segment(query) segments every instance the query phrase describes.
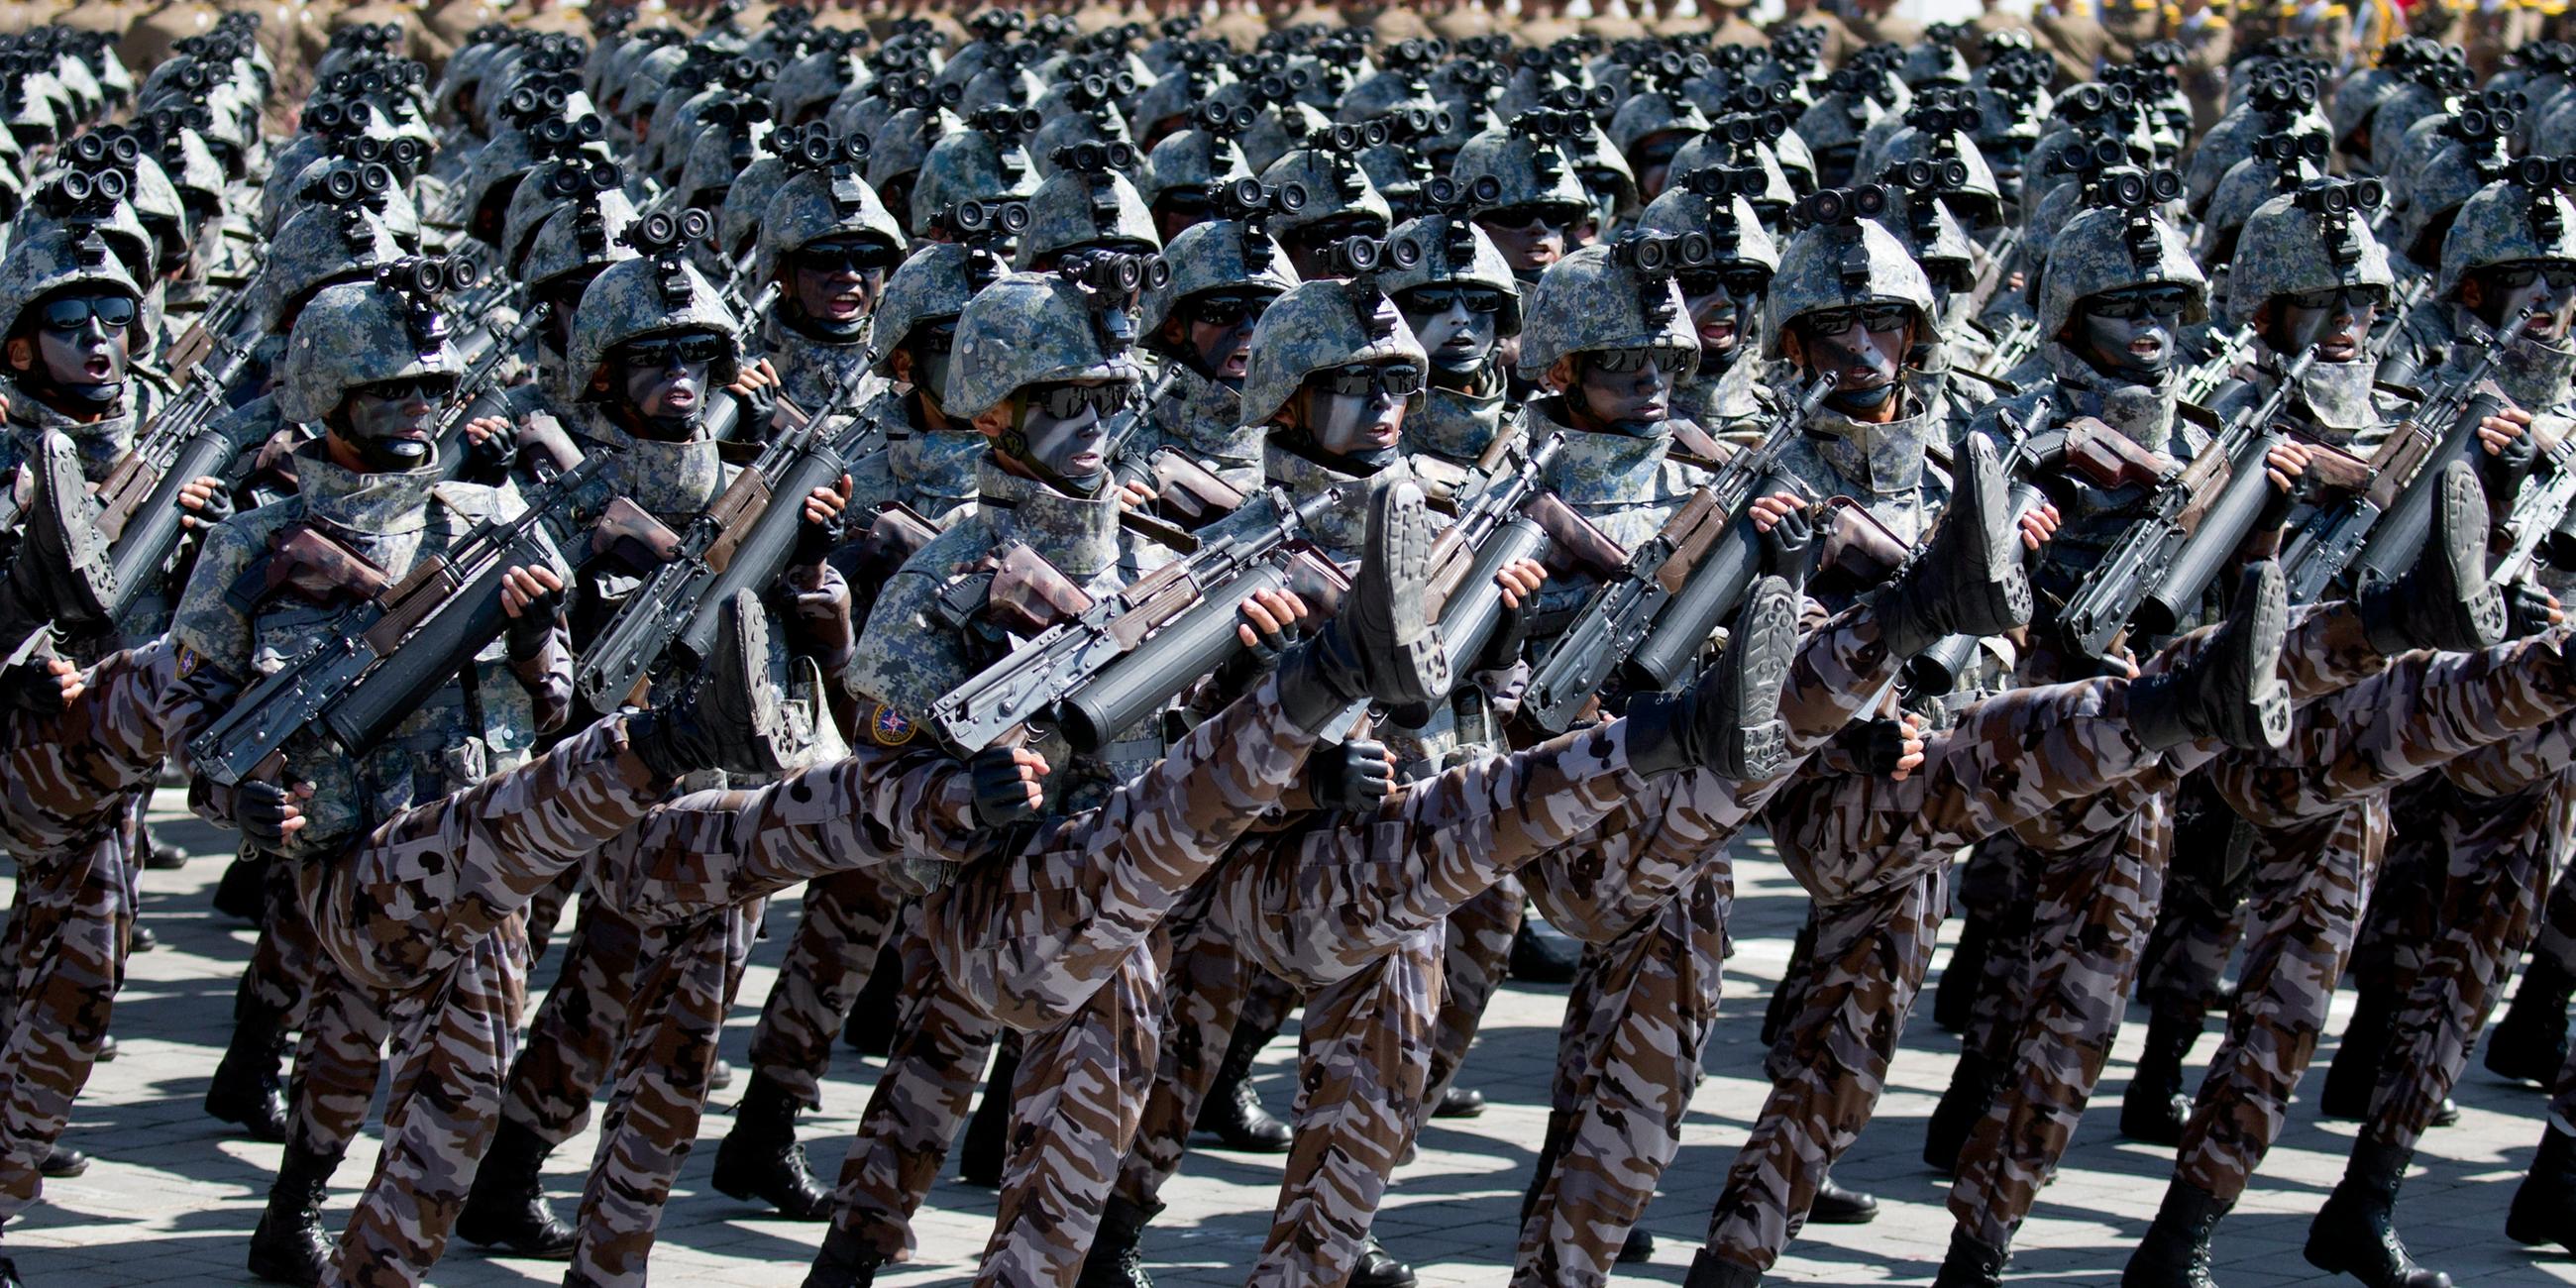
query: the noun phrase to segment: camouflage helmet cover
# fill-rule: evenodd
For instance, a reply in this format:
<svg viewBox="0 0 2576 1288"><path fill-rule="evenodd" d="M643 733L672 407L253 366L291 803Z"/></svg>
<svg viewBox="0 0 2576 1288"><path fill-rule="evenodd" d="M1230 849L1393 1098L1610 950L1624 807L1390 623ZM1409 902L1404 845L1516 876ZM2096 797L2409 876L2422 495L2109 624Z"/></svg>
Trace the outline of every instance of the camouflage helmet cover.
<svg viewBox="0 0 2576 1288"><path fill-rule="evenodd" d="M1250 358L1241 394L1240 415L1244 425L1265 424L1280 414L1312 373L1350 364L1403 364L1421 373L1428 370L1427 353L1376 281L1364 278L1304 281L1271 303L1256 326L1251 341Z"/></svg>
<svg viewBox="0 0 2576 1288"><path fill-rule="evenodd" d="M75 286L118 289L139 302L144 294L121 261L95 232L82 224L56 224L13 240L6 255L0 257L0 335L14 334L25 310L51 293Z"/></svg>
<svg viewBox="0 0 2576 1288"><path fill-rule="evenodd" d="M1491 237L1470 220L1435 214L1407 221L1393 230L1389 238L1390 245L1412 244L1416 258L1408 265L1387 267L1378 274L1379 285L1391 299L1418 287L1452 283L1483 287L1500 293L1503 305L1497 316L1498 335L1509 337L1520 333L1524 325L1519 284Z"/></svg>
<svg viewBox="0 0 2576 1288"><path fill-rule="evenodd" d="M2052 241L2047 270L2039 295L2039 334L2055 338L2073 317L2078 304L2090 296L2136 287L2161 284L2188 286L2193 298L2184 320L2197 323L2206 317L2208 282L2177 230L2159 216L2097 206L2074 215Z"/></svg>
<svg viewBox="0 0 2576 1288"><path fill-rule="evenodd" d="M2490 265L2534 261L2576 262L2576 206L2556 182L2558 168L2569 163L2529 157L2516 164L2516 173L2484 186L2462 204L2442 245L2436 295L2455 299L2460 286L2472 270Z"/></svg>
<svg viewBox="0 0 2576 1288"><path fill-rule="evenodd" d="M572 323L570 349L558 393L567 405L585 398L612 350L622 344L655 335L682 332L706 332L724 337L730 355L720 360L710 380L717 385L729 384L739 375L739 321L696 267L672 255L640 255L611 264L587 286ZM655 221L650 218L638 222L637 230Z"/></svg>
<svg viewBox="0 0 2576 1288"><path fill-rule="evenodd" d="M2230 264L2226 306L2228 323L2239 327L2251 323L2275 297L2349 286L2395 286L2387 252L2370 229L2367 209L2337 215L2313 210L2314 194L2342 190L2344 184L2326 179L2270 199L2249 216Z"/></svg>
<svg viewBox="0 0 2576 1288"><path fill-rule="evenodd" d="M1525 326L1521 337L1520 366L1526 373L1543 373L1562 358L1581 352L1620 348L1667 348L1699 353L1699 341L1677 282L1669 275L1644 274L1609 245L1593 245L1560 259L1543 270L1524 304Z"/></svg>
<svg viewBox="0 0 2576 1288"><path fill-rule="evenodd" d="M292 326L279 367L278 410L291 421L318 423L342 402L350 390L370 384L422 375L461 375L466 364L448 339L444 317L418 307L420 298L368 281L334 284L317 293Z"/></svg>
<svg viewBox="0 0 2576 1288"><path fill-rule="evenodd" d="M1128 342L1118 335L1118 320L1104 316L1120 306L1095 299L1090 289L1057 274L1011 273L978 293L960 312L944 408L950 416L972 419L999 406L1021 390L1032 385L1085 380L1137 380L1142 375Z"/></svg>
<svg viewBox="0 0 2576 1288"><path fill-rule="evenodd" d="M805 169L786 178L772 197L759 226L754 282L775 282L791 255L810 243L832 237L864 237L882 245L890 263L908 242L902 230L877 197L852 169Z"/></svg>
<svg viewBox="0 0 2576 1288"><path fill-rule="evenodd" d="M1022 270L1069 249L1126 244L1159 251L1162 242L1152 214L1133 182L1115 168L1090 171L1068 168L1045 180L1028 200L1030 223L1018 242L1014 264Z"/></svg>
<svg viewBox="0 0 2576 1288"><path fill-rule="evenodd" d="M1769 312L1776 323L1766 338L1765 357L1786 357L1782 341L1792 323L1808 314L1872 303L1898 303L1912 307L1929 340L1937 316L1928 279L1901 240L1873 219L1863 218L1848 222L1821 222L1802 229L1788 241L1768 297Z"/></svg>
<svg viewBox="0 0 2576 1288"><path fill-rule="evenodd" d="M1297 285L1299 279L1281 246L1266 234L1236 219L1209 219L1181 231L1166 249L1163 260L1172 269L1168 280L1141 293L1139 332L1149 343L1180 303L1203 292L1260 287L1281 293Z"/></svg>

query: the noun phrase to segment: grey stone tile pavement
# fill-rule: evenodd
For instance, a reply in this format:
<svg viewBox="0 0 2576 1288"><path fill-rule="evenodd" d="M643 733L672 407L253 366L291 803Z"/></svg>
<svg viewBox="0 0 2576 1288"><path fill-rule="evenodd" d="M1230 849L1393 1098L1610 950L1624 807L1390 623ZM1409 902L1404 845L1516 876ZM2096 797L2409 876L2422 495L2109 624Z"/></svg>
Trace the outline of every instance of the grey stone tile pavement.
<svg viewBox="0 0 2576 1288"><path fill-rule="evenodd" d="M156 810L167 835L198 855L184 870L143 875L144 921L161 935L160 950L135 956L113 1021L123 1054L96 1071L67 1139L98 1158L86 1176L58 1183L7 1232L6 1245L33 1286L248 1284L241 1260L279 1149L229 1138L197 1105L229 1027L231 995L253 933L208 906L230 838L185 818L176 793L164 792ZM1465 1075L1492 1103L1482 1118L1435 1122L1416 1162L1401 1170L1377 1225L1384 1242L1433 1286L1506 1283L1520 1193L1545 1123L1547 1088L1564 990L1512 984L1499 995ZM1756 1034L1762 1002L1783 969L1805 902L1759 839L1743 849L1728 997L1681 1150L1645 1220L1660 1242L1652 1264L1623 1268L1619 1282L1679 1284L1732 1155L1763 1095ZM2576 1261L2519 1248L2502 1236L2503 1211L2538 1139L2539 1096L2471 1069L2460 1090L2462 1123L2431 1133L2404 1194L2403 1228L2419 1255L2465 1287L2576 1284ZM1934 1275L1949 1233L1945 1185L1919 1163L1920 1135L1958 1047L1924 1015L1911 1025L1885 1101L1836 1176L1881 1196L1884 1214L1870 1226L1811 1228L1795 1243L1772 1279L1816 1284L1925 1284ZM2119 1139L2112 1121L2145 1024L2135 1014L2065 1167L2021 1235L2012 1284L2112 1284L2163 1192L2169 1156ZM730 1096L720 1094L666 1216L653 1266L657 1284L750 1287L799 1284L822 1227L771 1219L707 1185L716 1142L730 1125ZM2329 1035L2286 1135L2218 1242L2220 1281L2230 1288L2333 1282L2299 1257L2308 1218L2338 1177L2354 1127L2317 1121L2312 1098L2336 1039ZM1265 1235L1278 1175L1275 1158L1194 1152L1147 1239L1158 1285L1240 1285ZM886 1288L967 1283L991 1220L993 1195L944 1179L919 1220L917 1258L879 1276ZM821 1111L802 1124L808 1150L828 1182L869 1090L878 1062L838 1051ZM725 1053L737 1066L797 911L792 896L778 902L726 1034ZM459 1243L430 1278L445 1286L555 1284L560 1267L490 1257ZM567 1218L596 1138L589 1134L556 1153L547 1188ZM1269 1049L1255 1082L1274 1111L1285 1113L1293 1084L1293 1038ZM327 1219L343 1218L375 1159L364 1142L339 1170ZM538 963L536 984L550 983L559 954ZM2195 1050L2195 1071L2216 1044L2212 1035Z"/></svg>

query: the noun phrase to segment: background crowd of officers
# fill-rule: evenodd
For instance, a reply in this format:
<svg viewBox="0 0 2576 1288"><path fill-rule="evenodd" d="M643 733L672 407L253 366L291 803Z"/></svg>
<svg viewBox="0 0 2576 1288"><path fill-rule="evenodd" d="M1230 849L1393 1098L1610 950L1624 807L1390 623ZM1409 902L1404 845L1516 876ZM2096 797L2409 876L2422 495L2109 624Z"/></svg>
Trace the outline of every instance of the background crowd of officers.
<svg viewBox="0 0 2576 1288"><path fill-rule="evenodd" d="M2575 1249L2576 663L2554 593L2576 564L2576 34L2564 3L2093 1L1925 27L1872 0L1764 15L1726 3L1161 6L1030 13L879 0L828 8L94 3L9 5L0 44L1 835L16 865L0 1058L0 1221L89 1161L58 1141L110 1036L144 868L185 862L141 823L165 774L242 843L215 906L259 925L205 1111L284 1152L247 1264L281 1284L420 1284L452 1240L567 1263L567 1285L642 1285L661 1210L714 1092L738 1095L713 1187L827 1229L805 1283L848 1288L914 1251L913 1219L948 1157L1002 1195L977 1282L1138 1287L1192 1134L1287 1160L1253 1284L1413 1284L1370 1220L1427 1118L1481 1113L1471 1040L1507 972L1572 983L1511 1282L1592 1286L1655 1251L1636 1223L1677 1148L1717 1006L1738 833L1764 827L1812 905L1764 1027L1770 1084L1690 1263L1694 1288L1756 1284L1804 1222L1868 1222L1878 1201L1833 1184L1919 999L1963 1044L1923 1155L1955 1180L1942 1285L1995 1285L2098 1080L2133 994L2152 1016L2119 1129L2177 1150L2171 1189L2123 1272L2135 1288L2224 1283L2227 1215L2275 1139L2343 981L2361 997L2317 1104L2365 1125L2304 1251L2369 1285L2443 1288L2396 1234L2399 1187L2495 1011L2484 1064L2547 1095L2531 1172L2496 1198L2512 1240ZM795 1133L842 1036L887 1059L835 1181L818 1180ZM741 1071L715 1053L768 897L801 886L803 907ZM323 1198L390 1070L381 1160L338 1230ZM568 1224L539 1176L604 1094L600 1142ZM1301 1007L1296 1104L1272 1118L1245 1075ZM2224 1033L2196 1087L2182 1066L2214 1015ZM1966 926L1925 998L1941 920Z"/></svg>

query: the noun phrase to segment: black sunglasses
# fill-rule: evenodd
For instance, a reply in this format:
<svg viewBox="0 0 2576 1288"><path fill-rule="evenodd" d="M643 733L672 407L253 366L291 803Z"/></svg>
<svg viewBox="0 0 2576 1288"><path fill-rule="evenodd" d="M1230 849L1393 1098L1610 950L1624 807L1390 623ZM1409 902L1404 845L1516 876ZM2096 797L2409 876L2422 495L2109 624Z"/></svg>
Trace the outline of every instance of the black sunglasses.
<svg viewBox="0 0 2576 1288"><path fill-rule="evenodd" d="M2366 306L2375 308L2385 303L2387 296L2386 289L2375 286L2350 285L2291 294L2285 297L2290 306L2305 310L2351 310Z"/></svg>
<svg viewBox="0 0 2576 1288"><path fill-rule="evenodd" d="M1420 392L1424 383L1421 370L1408 365L1351 364L1316 373L1314 378L1320 387L1333 394L1358 397L1380 394L1397 398L1409 398Z"/></svg>
<svg viewBox="0 0 2576 1288"><path fill-rule="evenodd" d="M1023 394L1024 405L1030 410L1042 409L1057 420L1073 420L1087 407L1104 419L1131 405L1139 391L1133 382L1119 381L1101 385L1062 384L1032 387Z"/></svg>
<svg viewBox="0 0 2576 1288"><path fill-rule="evenodd" d="M619 361L625 365L642 368L668 368L675 365L711 364L726 356L729 350L726 340L711 335L693 334L634 341L621 345L616 352Z"/></svg>
<svg viewBox="0 0 2576 1288"><path fill-rule="evenodd" d="M1912 320L1913 311L1910 306L1899 304L1873 304L1822 311L1805 315L1799 322L1811 333L1822 337L1844 334L1856 326L1874 332L1899 330Z"/></svg>
<svg viewBox="0 0 2576 1288"><path fill-rule="evenodd" d="M1685 297L1695 298L1713 295L1722 291L1739 297L1757 295L1765 291L1772 275L1762 269L1748 267L1722 270L1697 270L1676 274L1676 280Z"/></svg>
<svg viewBox="0 0 2576 1288"><path fill-rule="evenodd" d="M1499 312L1505 302L1501 292L1488 288L1465 286L1423 286L1406 292L1403 306L1406 311L1425 314L1440 314L1461 303L1473 314L1491 314Z"/></svg>
<svg viewBox="0 0 2576 1288"><path fill-rule="evenodd" d="M1490 226L1508 229L1521 229L1535 224L1556 230L1568 229L1582 219L1587 212L1580 207L1559 203L1524 203L1491 209L1477 216L1477 221Z"/></svg>
<svg viewBox="0 0 2576 1288"><path fill-rule="evenodd" d="M424 374L367 383L357 391L365 396L391 401L407 401L415 397L434 403L441 401L454 391L459 382L454 374Z"/></svg>
<svg viewBox="0 0 2576 1288"><path fill-rule="evenodd" d="M1276 297L1272 295L1209 294L1195 297L1185 302L1183 308L1190 320L1208 325L1231 326L1259 316Z"/></svg>
<svg viewBox="0 0 2576 1288"><path fill-rule="evenodd" d="M798 268L817 272L850 271L863 273L886 268L894 258L888 249L873 241L817 241L803 246L794 254Z"/></svg>
<svg viewBox="0 0 2576 1288"><path fill-rule="evenodd" d="M2176 285L2157 285L2109 292L2094 297L2085 307L2094 316L2112 320L2133 321L2147 316L2178 317L2187 311L2192 301L2192 294L2187 288Z"/></svg>
<svg viewBox="0 0 2576 1288"><path fill-rule="evenodd" d="M1610 374L1630 374L1640 372L1651 366L1668 375L1677 374L1689 364L1692 355L1681 348L1657 347L1623 347L1590 351L1587 356L1593 369Z"/></svg>
<svg viewBox="0 0 2576 1288"><path fill-rule="evenodd" d="M43 307L42 323L45 328L62 333L78 332L94 316L106 331L122 330L135 322L138 312L136 302L124 296L101 296L92 298L71 297L54 300Z"/></svg>
<svg viewBox="0 0 2576 1288"><path fill-rule="evenodd" d="M2544 278L2552 289L2565 289L2576 284L2576 264L2537 262L2526 262L2499 266L2488 270L2498 285L2508 289L2522 289Z"/></svg>

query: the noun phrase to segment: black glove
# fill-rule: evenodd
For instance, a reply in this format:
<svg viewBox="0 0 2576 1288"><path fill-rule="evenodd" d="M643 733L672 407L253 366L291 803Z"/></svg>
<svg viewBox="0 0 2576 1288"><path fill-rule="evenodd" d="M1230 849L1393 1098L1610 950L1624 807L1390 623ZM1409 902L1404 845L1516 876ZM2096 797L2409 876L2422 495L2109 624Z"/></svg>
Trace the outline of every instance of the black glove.
<svg viewBox="0 0 2576 1288"><path fill-rule="evenodd" d="M2266 498L2256 522L2256 531L2268 531L2282 527L2289 519L2295 507L2311 494L2313 486L2313 476L2304 473L2291 480L2292 486L2286 491L2272 490ZM2269 468L2258 461L2254 468Z"/></svg>
<svg viewBox="0 0 2576 1288"><path fill-rule="evenodd" d="M2507 589L2506 599L2509 621L2508 635L2513 638L2522 638L2538 634L2550 626L2550 614L2556 603L2554 596L2544 587L2530 581L2519 581Z"/></svg>
<svg viewBox="0 0 2576 1288"><path fill-rule="evenodd" d="M979 824L987 828L999 828L1034 819L1038 811L1029 803L1027 782L1023 779L1012 746L995 746L978 753L969 762L972 784L972 813Z"/></svg>
<svg viewBox="0 0 2576 1288"><path fill-rule="evenodd" d="M1320 750L1308 758L1308 790L1317 808L1353 812L1374 811L1393 790L1393 774L1384 743L1366 739L1351 739L1342 744L1337 753Z"/></svg>
<svg viewBox="0 0 2576 1288"><path fill-rule="evenodd" d="M1801 509L1782 516L1767 533L1762 534L1762 552L1763 570L1766 574L1782 577L1794 586L1803 586L1810 570L1812 558L1817 547L1815 522L1810 511Z"/></svg>
<svg viewBox="0 0 2576 1288"><path fill-rule="evenodd" d="M564 615L565 597L561 590L551 590L529 601L516 618L505 618L505 635L508 657L516 662L536 658L544 649L552 632Z"/></svg>
<svg viewBox="0 0 2576 1288"><path fill-rule="evenodd" d="M1523 597L1519 605L1502 605L1494 629L1470 669L1477 672L1505 670L1517 664L1530 627L1533 605L1528 597Z"/></svg>
<svg viewBox="0 0 2576 1288"><path fill-rule="evenodd" d="M1231 657L1219 666L1214 678L1220 693L1231 697L1248 693L1265 677L1276 670L1286 651L1302 638L1303 632L1299 623L1293 619L1276 631L1262 632L1256 627L1257 641L1253 646ZM1249 626L1253 624L1238 613L1238 623Z"/></svg>
<svg viewBox="0 0 2576 1288"><path fill-rule="evenodd" d="M467 481L490 484L504 479L515 464L519 450L519 434L514 423L493 432L479 441L469 441L464 448L465 457L459 477Z"/></svg>
<svg viewBox="0 0 2576 1288"><path fill-rule="evenodd" d="M292 816L289 811L294 810L285 787L275 783L253 780L241 783L236 789L234 820L238 828L254 847L264 852L276 852L283 849L286 836L284 825Z"/></svg>
<svg viewBox="0 0 2576 1288"><path fill-rule="evenodd" d="M800 518L797 540L789 560L790 567L813 567L821 564L845 543L850 511L846 506L824 523Z"/></svg>
<svg viewBox="0 0 2576 1288"><path fill-rule="evenodd" d="M9 667L0 674L0 703L40 717L58 715L65 707L59 678L44 665L45 657L40 654L28 662Z"/></svg>
<svg viewBox="0 0 2576 1288"><path fill-rule="evenodd" d="M218 488L207 496L201 506L189 512L201 528L210 528L225 521L234 516L237 510L233 497L228 490Z"/></svg>
<svg viewBox="0 0 2576 1288"><path fill-rule="evenodd" d="M1853 726L1846 734L1855 761L1864 773L1881 777L1892 775L1906 753L1907 723L1900 718L1877 718Z"/></svg>

